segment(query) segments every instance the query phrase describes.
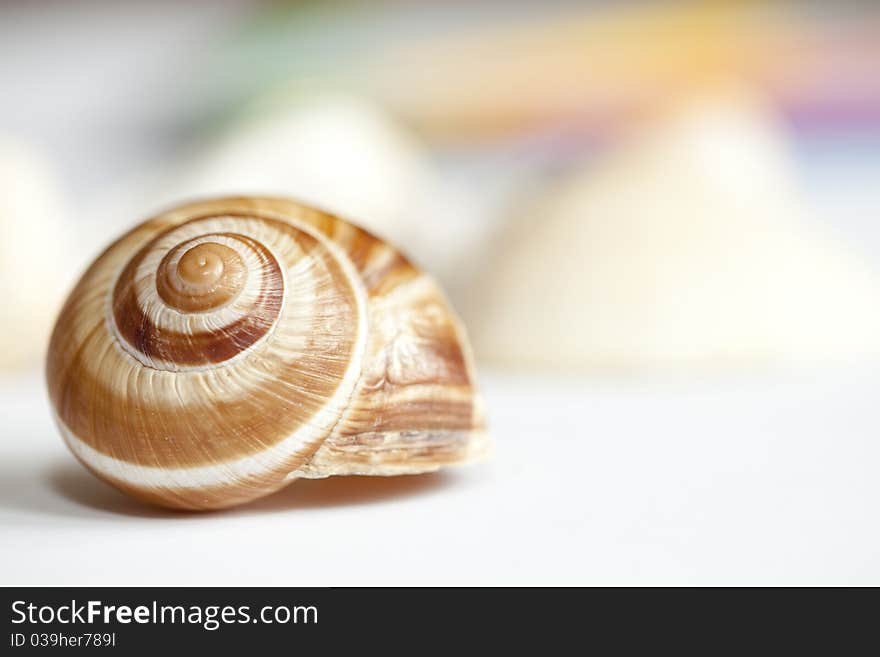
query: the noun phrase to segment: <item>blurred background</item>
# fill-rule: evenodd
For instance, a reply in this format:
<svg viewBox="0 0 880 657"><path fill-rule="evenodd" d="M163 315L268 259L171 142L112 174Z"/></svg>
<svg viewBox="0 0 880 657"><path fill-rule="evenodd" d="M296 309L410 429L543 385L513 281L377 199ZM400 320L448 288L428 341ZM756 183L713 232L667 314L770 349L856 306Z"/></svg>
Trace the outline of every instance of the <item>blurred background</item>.
<svg viewBox="0 0 880 657"><path fill-rule="evenodd" d="M0 9L0 194L3 370L14 372L36 366L60 298L88 261L119 233L172 203L217 194L262 193L292 196L351 218L391 241L440 279L470 330L479 360L498 369L594 375L694 373L860 361L880 355L880 227L875 219L880 202L880 14L867 4L688 2L224 2L5 2Z"/></svg>
<svg viewBox="0 0 880 657"><path fill-rule="evenodd" d="M509 2L25 1L0 2L0 458L0 516L22 528L6 549L34 556L9 579L56 583L129 581L101 558L111 541L120 554L142 549L143 580L216 584L219 571L232 583L375 583L378 571L403 584L417 571L432 583L880 583L876 402L880 371L880 11L870 2ZM294 488L273 504L299 510L288 541L279 540L277 523L242 525L259 507L187 531L143 517L73 463L51 423L40 371L46 338L61 300L88 262L119 234L171 204L212 194L288 195L346 216L398 245L443 284L471 335L497 453L494 462L461 477L439 497L393 504L393 512L343 515L332 541L333 483ZM337 580L278 579L270 565L288 560L290 546L328 563ZM55 528L82 527L75 554L57 559L35 513L49 514ZM243 552L252 539L275 555L231 573L217 544ZM345 551L352 530L387 540L364 544L364 560L389 563L387 571L363 569ZM175 554L175 570L149 570L155 544ZM308 499L319 498L309 532ZM418 555L436 555L429 575ZM121 532L119 514L127 515L132 532Z"/></svg>

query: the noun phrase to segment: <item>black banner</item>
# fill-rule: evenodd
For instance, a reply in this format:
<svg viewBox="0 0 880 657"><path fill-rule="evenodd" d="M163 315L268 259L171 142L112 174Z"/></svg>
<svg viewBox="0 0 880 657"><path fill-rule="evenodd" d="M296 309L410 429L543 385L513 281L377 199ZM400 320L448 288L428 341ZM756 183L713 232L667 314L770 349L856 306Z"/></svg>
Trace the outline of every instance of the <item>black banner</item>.
<svg viewBox="0 0 880 657"><path fill-rule="evenodd" d="M875 608L854 591L786 590L644 590L444 589L137 588L2 588L4 633L0 642L0 654L17 655L39 650L66 651L97 651L123 655L218 650L286 649L283 655L308 650L334 655L343 646L370 654L419 652L423 647L469 653L477 643L489 646L513 645L520 650L573 654L600 643L619 649L645 647L645 641L660 646L780 648L806 639L813 649L825 645L836 652L873 626ZM835 620L846 625L837 631Z"/></svg>

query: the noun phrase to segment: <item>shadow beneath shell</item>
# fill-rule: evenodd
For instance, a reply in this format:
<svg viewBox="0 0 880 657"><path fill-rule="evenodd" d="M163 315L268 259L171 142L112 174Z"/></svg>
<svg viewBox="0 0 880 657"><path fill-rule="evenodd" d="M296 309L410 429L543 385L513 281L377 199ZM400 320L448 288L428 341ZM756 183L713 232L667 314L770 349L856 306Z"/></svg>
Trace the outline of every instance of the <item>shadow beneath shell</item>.
<svg viewBox="0 0 880 657"><path fill-rule="evenodd" d="M90 510L92 515L96 512L100 512L139 517L174 517L174 512L150 506L129 497L95 477L77 463L58 464L47 472L47 483L56 494L86 510Z"/></svg>
<svg viewBox="0 0 880 657"><path fill-rule="evenodd" d="M426 474L385 477L357 476L340 476L323 479L298 479L285 488L265 498L260 499L241 507L242 511L271 512L298 509L310 509L371 504L425 494L455 484L456 478L452 472L435 472Z"/></svg>
<svg viewBox="0 0 880 657"><path fill-rule="evenodd" d="M454 473L444 472L392 477L368 477L364 476L334 477L317 480L297 480L287 487L269 496L232 509L204 513L168 510L155 507L131 498L98 479L75 462L59 462L45 471L41 486L34 486L33 478L26 492L19 488L16 498L9 497L13 506L23 510L61 516L95 517L106 514L112 514L146 518L205 518L231 514L255 514L373 504L427 494L455 484L457 478ZM4 478L8 484L16 478Z"/></svg>
<svg viewBox="0 0 880 657"><path fill-rule="evenodd" d="M149 507L129 498L97 479L73 461L60 460L45 467L37 466L29 462L8 462L0 465L0 506L2 510L20 513L25 522L30 515L44 515L62 519L94 519L110 513L138 517L160 517L172 514Z"/></svg>

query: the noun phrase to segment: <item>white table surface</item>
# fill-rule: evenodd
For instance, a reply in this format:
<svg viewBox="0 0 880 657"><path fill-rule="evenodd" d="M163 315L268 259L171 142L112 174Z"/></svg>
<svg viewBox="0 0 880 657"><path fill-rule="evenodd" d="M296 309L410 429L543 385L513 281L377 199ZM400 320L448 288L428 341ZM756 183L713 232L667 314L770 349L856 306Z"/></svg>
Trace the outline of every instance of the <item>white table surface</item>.
<svg viewBox="0 0 880 657"><path fill-rule="evenodd" d="M672 383L568 381L484 373L484 385L497 451L492 463L434 475L388 479L345 478L298 482L274 496L235 510L206 514L168 513L140 505L93 478L67 452L50 418L39 375L0 382L0 584L215 585L692 584L880 584L878 392L880 371L859 370Z"/></svg>

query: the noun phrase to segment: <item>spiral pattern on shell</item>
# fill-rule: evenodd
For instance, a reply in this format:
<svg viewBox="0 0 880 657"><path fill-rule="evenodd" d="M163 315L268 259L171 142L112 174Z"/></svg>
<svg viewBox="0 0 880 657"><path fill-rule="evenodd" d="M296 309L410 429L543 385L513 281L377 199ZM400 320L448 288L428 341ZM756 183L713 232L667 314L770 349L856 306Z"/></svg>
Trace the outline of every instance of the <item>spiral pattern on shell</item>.
<svg viewBox="0 0 880 657"><path fill-rule="evenodd" d="M64 438L75 455L94 473L133 495L166 506L197 509L229 506L265 495L295 478L350 474L402 474L428 471L477 458L486 451L487 442L467 344L462 329L436 284L387 243L336 217L283 199L231 198L185 205L145 222L111 245L84 274L61 312L50 345L46 368L50 397Z"/></svg>

